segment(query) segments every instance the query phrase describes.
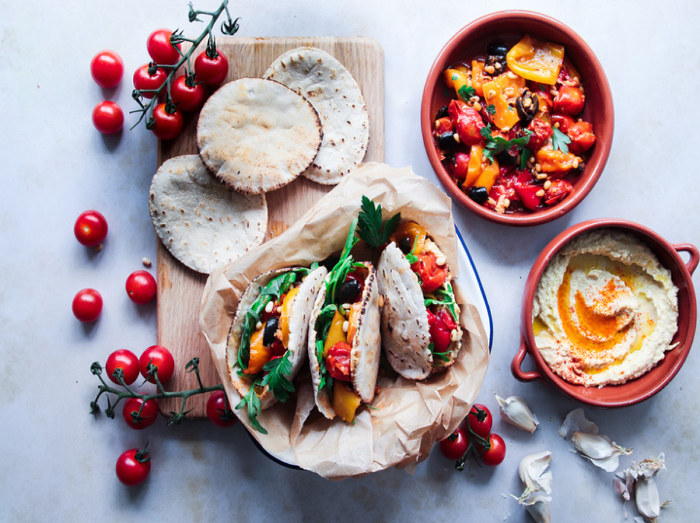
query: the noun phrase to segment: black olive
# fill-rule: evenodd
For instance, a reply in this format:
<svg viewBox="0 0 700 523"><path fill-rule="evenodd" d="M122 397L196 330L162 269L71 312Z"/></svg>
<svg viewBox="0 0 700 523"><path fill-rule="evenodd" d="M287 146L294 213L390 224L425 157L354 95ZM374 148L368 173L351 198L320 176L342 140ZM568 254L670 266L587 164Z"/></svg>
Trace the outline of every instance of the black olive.
<svg viewBox="0 0 700 523"><path fill-rule="evenodd" d="M521 122L527 126L537 113L539 109L539 98L526 89L516 100L516 109Z"/></svg>
<svg viewBox="0 0 700 523"><path fill-rule="evenodd" d="M413 248L413 244L410 237L403 237L399 240L398 245L400 249L404 254L408 254L412 249Z"/></svg>
<svg viewBox="0 0 700 523"><path fill-rule="evenodd" d="M517 150L509 149L510 150L503 151L495 156L500 166L504 166L513 165L516 163L518 154Z"/></svg>
<svg viewBox="0 0 700 523"><path fill-rule="evenodd" d="M507 64L506 57L504 56L488 55L486 63L486 68L490 66L494 68L492 73L489 69L484 69L488 73L494 76L497 76L505 72L506 72Z"/></svg>
<svg viewBox="0 0 700 523"><path fill-rule="evenodd" d="M268 319L264 327L263 336L263 346L269 346L273 344L275 339L275 334L278 329L279 323L279 319L273 316Z"/></svg>
<svg viewBox="0 0 700 523"><path fill-rule="evenodd" d="M441 134L437 136L437 143L440 149L444 151L449 151L455 148L457 142L455 141L454 132L450 131Z"/></svg>
<svg viewBox="0 0 700 523"><path fill-rule="evenodd" d="M469 188L467 195L474 201L478 204L482 204L486 202L489 197L487 189L484 187L473 186Z"/></svg>
<svg viewBox="0 0 700 523"><path fill-rule="evenodd" d="M443 106L438 110L436 115L436 119L438 119L449 116L448 111L448 106L446 105L444 106Z"/></svg>
<svg viewBox="0 0 700 523"><path fill-rule="evenodd" d="M360 282L352 278L344 282L340 287L338 291L337 298L338 302L342 304L347 303L353 303L359 295L361 288Z"/></svg>
<svg viewBox="0 0 700 523"><path fill-rule="evenodd" d="M487 45L487 55L500 56L504 57L507 55L509 48L504 42L492 42Z"/></svg>
<svg viewBox="0 0 700 523"><path fill-rule="evenodd" d="M577 169L579 173L579 174L584 172L585 168L585 165L583 161L579 161Z"/></svg>

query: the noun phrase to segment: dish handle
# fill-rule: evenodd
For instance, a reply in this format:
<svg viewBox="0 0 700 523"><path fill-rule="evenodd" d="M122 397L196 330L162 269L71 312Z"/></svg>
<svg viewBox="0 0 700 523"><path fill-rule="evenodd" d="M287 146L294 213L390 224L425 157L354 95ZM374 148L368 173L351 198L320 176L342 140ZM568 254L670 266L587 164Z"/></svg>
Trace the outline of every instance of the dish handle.
<svg viewBox="0 0 700 523"><path fill-rule="evenodd" d="M511 372L515 378L522 382L529 382L537 380L542 380L542 376L539 372L535 371L526 372L522 370L522 363L527 353L527 347L524 339L522 336L520 347L511 364Z"/></svg>
<svg viewBox="0 0 700 523"><path fill-rule="evenodd" d="M689 244L674 244L673 247L676 251L687 252L690 254L690 260L685 264L691 276L697 267L700 260L700 253L697 248L693 245Z"/></svg>

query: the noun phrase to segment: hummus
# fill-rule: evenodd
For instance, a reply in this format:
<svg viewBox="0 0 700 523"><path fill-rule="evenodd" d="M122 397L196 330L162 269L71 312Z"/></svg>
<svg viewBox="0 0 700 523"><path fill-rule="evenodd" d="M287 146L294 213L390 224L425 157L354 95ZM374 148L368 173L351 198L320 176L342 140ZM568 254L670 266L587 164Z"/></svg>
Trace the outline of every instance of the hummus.
<svg viewBox="0 0 700 523"><path fill-rule="evenodd" d="M649 247L632 235L613 229L591 231L572 240L549 262L538 284L533 305L533 329L536 345L543 358L555 373L568 382L588 386L619 384L642 375L655 366L674 345L670 343L677 330L677 287L673 284L670 271L662 266Z"/></svg>

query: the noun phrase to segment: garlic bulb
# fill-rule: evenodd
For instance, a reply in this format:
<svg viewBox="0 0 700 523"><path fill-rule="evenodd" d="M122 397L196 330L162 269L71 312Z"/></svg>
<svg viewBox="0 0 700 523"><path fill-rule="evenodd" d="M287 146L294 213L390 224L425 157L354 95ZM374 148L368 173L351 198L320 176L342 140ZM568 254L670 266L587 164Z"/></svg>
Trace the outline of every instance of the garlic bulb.
<svg viewBox="0 0 700 523"><path fill-rule="evenodd" d="M532 433L535 431L539 423L537 419L532 413L523 399L519 397L514 396L504 399L495 394L495 396L499 404L502 418L508 423L522 430Z"/></svg>
<svg viewBox="0 0 700 523"><path fill-rule="evenodd" d="M605 436L577 431L573 434L572 438L575 448L597 466L609 472L616 470L619 464L619 455L628 455L632 453L632 449L627 449L618 445Z"/></svg>

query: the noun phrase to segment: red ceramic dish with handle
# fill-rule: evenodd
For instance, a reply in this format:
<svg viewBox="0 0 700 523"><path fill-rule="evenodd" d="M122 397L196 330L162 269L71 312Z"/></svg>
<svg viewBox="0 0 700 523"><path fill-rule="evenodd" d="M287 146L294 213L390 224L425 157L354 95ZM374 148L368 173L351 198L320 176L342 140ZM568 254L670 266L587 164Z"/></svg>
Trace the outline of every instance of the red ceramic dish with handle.
<svg viewBox="0 0 700 523"><path fill-rule="evenodd" d="M421 124L423 140L430 162L444 188L460 205L477 215L493 222L514 226L531 226L548 222L566 214L585 198L597 182L606 164L612 143L614 120L612 96L606 76L600 63L593 52L580 36L564 24L548 16L528 11L503 11L487 15L468 24L449 40L436 59L428 75L423 94L421 109ZM516 43L527 33L534 37L564 45L566 55L580 73L586 96L586 104L581 117L592 124L597 140L591 151L583 172L577 176L572 193L560 203L532 211L500 214L474 202L454 181L441 162L433 136L435 116L440 108L448 104L454 97L444 82L443 73L451 65L484 54L487 44L495 40L501 40L512 46Z"/></svg>
<svg viewBox="0 0 700 523"><path fill-rule="evenodd" d="M681 368L692 345L697 321L697 309L696 298L691 276L700 261L700 253L695 246L688 244L671 244L652 230L631 221L614 219L597 219L578 224L564 231L548 244L535 262L527 279L523 296L521 319L521 346L511 364L512 374L522 382L541 381L552 385L566 395L587 404L598 407L622 407L640 402L656 394L668 384ZM620 385L609 385L601 387L588 387L568 383L552 371L542 357L536 347L533 330L533 301L538 283L547 265L562 247L575 237L585 232L601 228L614 228L635 236L651 248L663 266L671 271L673 283L678 287L678 329L671 343L677 343L675 348L667 352L662 360L646 374ZM528 353L535 364L535 370L527 371L522 369L523 360ZM688 263L681 260L680 251L690 254Z"/></svg>

